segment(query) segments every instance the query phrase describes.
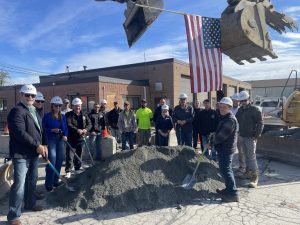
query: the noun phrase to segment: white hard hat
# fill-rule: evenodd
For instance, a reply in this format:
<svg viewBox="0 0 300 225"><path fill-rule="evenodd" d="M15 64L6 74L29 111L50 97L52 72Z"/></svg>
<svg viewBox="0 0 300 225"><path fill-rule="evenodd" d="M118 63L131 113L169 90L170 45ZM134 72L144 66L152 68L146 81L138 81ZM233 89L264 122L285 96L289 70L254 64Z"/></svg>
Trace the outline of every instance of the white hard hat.
<svg viewBox="0 0 300 225"><path fill-rule="evenodd" d="M227 97L223 97L219 103L228 105L232 107L233 105L233 100L232 102L231 98Z"/></svg>
<svg viewBox="0 0 300 225"><path fill-rule="evenodd" d="M37 92L36 96L36 100L43 101L45 101L43 94L41 92Z"/></svg>
<svg viewBox="0 0 300 225"><path fill-rule="evenodd" d="M62 99L58 96L54 96L51 100L50 103L53 104L58 104L62 105L63 103Z"/></svg>
<svg viewBox="0 0 300 225"><path fill-rule="evenodd" d="M29 85L23 85L20 90L20 93L31 94L37 95L37 93L36 88L31 84L27 84Z"/></svg>
<svg viewBox="0 0 300 225"><path fill-rule="evenodd" d="M169 106L165 104L161 106L161 109L164 110L169 110Z"/></svg>
<svg viewBox="0 0 300 225"><path fill-rule="evenodd" d="M236 93L230 97L232 98L230 99L235 100L239 100L239 93Z"/></svg>
<svg viewBox="0 0 300 225"><path fill-rule="evenodd" d="M187 99L187 94L186 93L182 93L179 95L179 99Z"/></svg>
<svg viewBox="0 0 300 225"><path fill-rule="evenodd" d="M244 91L241 91L239 94L239 100L245 100L249 99L250 96L248 92Z"/></svg>
<svg viewBox="0 0 300 225"><path fill-rule="evenodd" d="M72 101L72 105L82 105L82 102L80 98L74 98Z"/></svg>
<svg viewBox="0 0 300 225"><path fill-rule="evenodd" d="M107 102L104 98L102 101L101 99L101 104L107 104Z"/></svg>

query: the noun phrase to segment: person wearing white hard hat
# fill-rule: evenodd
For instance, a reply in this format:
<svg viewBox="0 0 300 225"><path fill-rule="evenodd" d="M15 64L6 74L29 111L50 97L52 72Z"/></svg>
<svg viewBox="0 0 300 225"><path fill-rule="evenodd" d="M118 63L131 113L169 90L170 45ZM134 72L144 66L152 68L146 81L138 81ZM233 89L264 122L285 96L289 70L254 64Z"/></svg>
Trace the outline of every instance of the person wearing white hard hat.
<svg viewBox="0 0 300 225"><path fill-rule="evenodd" d="M240 126L239 135L239 139L242 149L243 153L245 154L246 166L246 173L240 173L236 176L242 179L250 179L249 186L251 188L255 188L258 184L258 178L259 180L258 173L259 173L258 168L256 156L256 146L258 137L262 134L263 128L263 120L262 115L258 107L251 105L250 99L250 95L245 91L241 91L239 94L239 99L241 105L236 115L238 121Z"/></svg>
<svg viewBox="0 0 300 225"><path fill-rule="evenodd" d="M187 94L183 93L182 92L179 96L179 105L178 105L174 108L173 115L173 121L175 125L177 141L179 145L185 145L193 147L192 146L192 131L193 127L192 124L194 117L194 111L193 107L187 104Z"/></svg>
<svg viewBox="0 0 300 225"><path fill-rule="evenodd" d="M160 100L160 101L156 109L155 110L153 117L153 121L155 125L156 124L157 118L161 115L162 111L162 106L167 104L166 102L167 98L166 97L162 97ZM158 136L158 132L156 129L155 136L155 145L158 145L158 140L159 140ZM173 111L171 108L169 108L168 112L172 117Z"/></svg>
<svg viewBox="0 0 300 225"><path fill-rule="evenodd" d="M233 102L233 106L231 110L235 116L237 112L239 107L239 95L240 94L236 93L235 94L231 96L231 98Z"/></svg>
<svg viewBox="0 0 300 225"><path fill-rule="evenodd" d="M37 111L41 118L43 118L44 112L43 113L43 108L45 100L44 96L41 92L37 92L37 94L35 100L34 106L36 107L36 111Z"/></svg>
<svg viewBox="0 0 300 225"><path fill-rule="evenodd" d="M48 144L48 158L57 171L60 173L62 165L64 158L64 144L67 140L68 132L66 119L65 115L62 114L61 109L63 102L59 96L55 96L50 100L51 106L51 111L45 114L43 118L43 125L45 129L47 134ZM54 188L59 186L59 178L53 171L48 164L46 168L45 187L47 191L52 191Z"/></svg>
<svg viewBox="0 0 300 225"><path fill-rule="evenodd" d="M47 146L47 140L45 132L44 132L41 119L33 105L37 94L36 88L32 84L22 86L20 90L21 100L9 113L7 118L8 124L10 140L9 144L10 156L12 159L14 170L14 181L10 191L9 200L9 210L7 216L8 224L21 224L20 218L23 201L25 209L35 211L39 211L44 210L42 206L36 204L36 196L35 194L38 175L38 158L39 154L46 156L48 151Z"/></svg>
<svg viewBox="0 0 300 225"><path fill-rule="evenodd" d="M82 102L80 98L74 98L72 101L73 110L66 114L68 130L68 141L71 146L76 150L76 153L81 159L84 142L84 136L89 132L92 127L91 122L88 115L82 112ZM75 173L79 173L82 166L80 160L76 158L68 145L66 151L66 165L65 170L66 174L66 178L71 178L71 172L74 164Z"/></svg>
<svg viewBox="0 0 300 225"><path fill-rule="evenodd" d="M239 138L238 137L237 147L238 149L239 165L238 173L244 173L246 169L245 155L244 155L240 142ZM231 110L235 116L239 108L239 93L235 93L235 94L231 96L231 98L233 102L233 108L232 106Z"/></svg>
<svg viewBox="0 0 300 225"><path fill-rule="evenodd" d="M155 127L158 133L158 146L168 146L169 138L169 134L170 132L173 128L173 122L172 118L169 114L169 106L165 104L161 106L161 112L162 110L160 117L159 115L156 121L155 126Z"/></svg>
<svg viewBox="0 0 300 225"><path fill-rule="evenodd" d="M70 103L69 99L64 99L63 102L63 107L62 105L61 113L65 115L67 113L73 110L70 108Z"/></svg>
<svg viewBox="0 0 300 225"><path fill-rule="evenodd" d="M226 188L221 190L217 188L216 192L221 195L220 196L223 202L239 202L239 197L238 190L237 190L234 176L232 168L232 161L234 152L236 151L237 145L238 130L239 128L238 123L235 117L231 111L233 104L231 98L227 97L223 97L219 103L220 113L221 117L216 130L214 134L211 138L211 144L207 144L208 149L213 145L218 153L218 159L219 167L221 174L224 179Z"/></svg>

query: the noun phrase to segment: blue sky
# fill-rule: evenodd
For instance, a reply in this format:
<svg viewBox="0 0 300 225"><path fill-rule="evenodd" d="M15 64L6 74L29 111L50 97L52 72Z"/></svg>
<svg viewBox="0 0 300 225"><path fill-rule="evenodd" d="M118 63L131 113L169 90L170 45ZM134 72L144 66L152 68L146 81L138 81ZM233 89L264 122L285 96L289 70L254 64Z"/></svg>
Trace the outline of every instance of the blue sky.
<svg viewBox="0 0 300 225"><path fill-rule="evenodd" d="M97 2L93 0L53 0L49 1L33 0L14 1L0 0L0 69L9 71L11 77L10 84L38 82L38 72L54 73L64 72L67 64L71 71L82 70L83 64L89 69L128 64L132 63L148 61L173 57L181 60L188 61L187 44L183 16L163 12L135 45L129 49L123 28L125 4L121 4L113 2ZM274 48L279 57L278 59L241 66L236 64L223 54L224 74L235 78L244 80L286 78L292 68L300 70L300 32L296 32L280 35L270 29ZM227 5L227 0L165 0L165 8L199 15L218 18ZM300 24L300 0L273 0L276 9L291 16ZM11 66L19 68L19 72L23 68L27 68L37 72L33 74L23 73L12 71Z"/></svg>

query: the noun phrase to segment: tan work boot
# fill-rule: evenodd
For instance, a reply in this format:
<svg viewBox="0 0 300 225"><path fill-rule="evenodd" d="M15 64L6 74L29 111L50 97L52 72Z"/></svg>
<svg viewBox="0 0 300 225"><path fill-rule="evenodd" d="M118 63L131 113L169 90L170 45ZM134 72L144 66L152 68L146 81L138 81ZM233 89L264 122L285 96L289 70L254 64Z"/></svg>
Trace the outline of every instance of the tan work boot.
<svg viewBox="0 0 300 225"><path fill-rule="evenodd" d="M259 180L258 173L256 172L251 172L250 182L248 186L250 187L248 188L256 188L258 184L258 178Z"/></svg>
<svg viewBox="0 0 300 225"><path fill-rule="evenodd" d="M242 173L243 172L238 172L236 176L237 178L242 179L250 179L251 178L251 174L250 171L249 171Z"/></svg>

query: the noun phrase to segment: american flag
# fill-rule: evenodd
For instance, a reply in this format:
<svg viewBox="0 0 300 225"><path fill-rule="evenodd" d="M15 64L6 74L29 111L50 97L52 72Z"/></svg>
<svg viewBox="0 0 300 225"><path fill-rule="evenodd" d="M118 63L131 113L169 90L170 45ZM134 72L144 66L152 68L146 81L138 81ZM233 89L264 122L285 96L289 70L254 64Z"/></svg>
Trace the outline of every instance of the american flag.
<svg viewBox="0 0 300 225"><path fill-rule="evenodd" d="M222 90L222 65L221 42L220 19L189 15L184 15L187 35L189 55L190 66L191 80L191 92L194 93Z"/></svg>

